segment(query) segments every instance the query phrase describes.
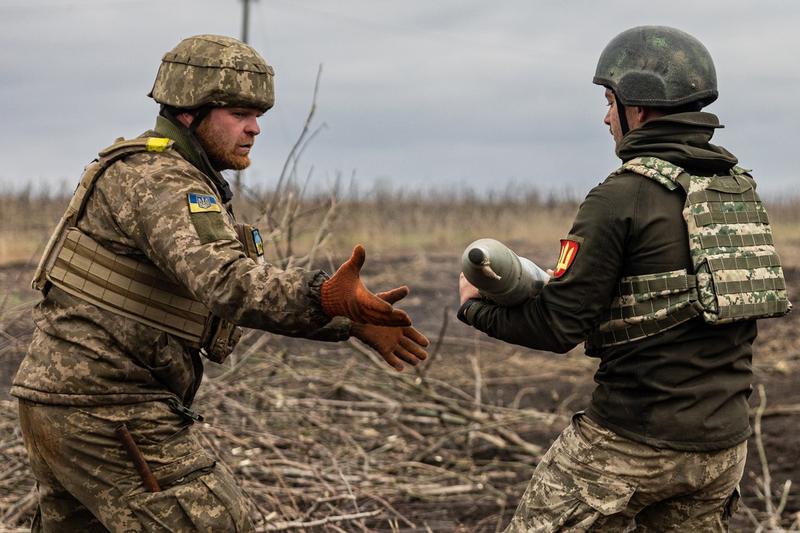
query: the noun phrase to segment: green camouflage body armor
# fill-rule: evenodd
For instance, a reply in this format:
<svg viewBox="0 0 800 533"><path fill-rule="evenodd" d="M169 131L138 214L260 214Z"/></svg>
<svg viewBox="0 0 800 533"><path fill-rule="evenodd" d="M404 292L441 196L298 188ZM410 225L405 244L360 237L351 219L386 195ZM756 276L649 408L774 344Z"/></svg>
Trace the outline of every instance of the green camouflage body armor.
<svg viewBox="0 0 800 533"><path fill-rule="evenodd" d="M172 149L174 141L159 136L127 140L119 139L114 144L100 152L98 158L87 167L65 212L50 238L34 275L32 287L45 293L53 286L108 311L119 314L183 339L184 343L212 361L221 362L230 354L241 336L241 330L234 324L216 316L177 281L169 277L148 261L118 254L107 249L77 228L77 223L83 212L96 181L114 162L137 152L162 152ZM259 263L263 263L263 247L257 228L244 224L235 224L237 236L248 256Z"/></svg>
<svg viewBox="0 0 800 533"><path fill-rule="evenodd" d="M690 252L694 271L690 273L685 269L661 273L623 277L609 309L587 341L588 346L599 348L618 345L657 334L700 315L708 324L723 324L735 321L782 316L791 310L779 257L774 248L772 233L765 208L755 190L755 183L745 170L737 166L733 167L728 175L700 176L691 175L678 166L655 157L640 157L628 161L611 175L633 172L652 179L670 190L682 189L687 194L683 214L688 232Z"/></svg>

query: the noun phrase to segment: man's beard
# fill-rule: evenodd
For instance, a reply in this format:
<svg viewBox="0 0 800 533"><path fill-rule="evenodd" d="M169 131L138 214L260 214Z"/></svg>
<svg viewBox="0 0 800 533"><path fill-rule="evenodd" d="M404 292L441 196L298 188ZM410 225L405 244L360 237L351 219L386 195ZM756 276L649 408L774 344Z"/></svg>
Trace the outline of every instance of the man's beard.
<svg viewBox="0 0 800 533"><path fill-rule="evenodd" d="M221 141L223 136L218 134L211 126L209 121L202 121L198 127L195 133L206 153L214 169L219 171L228 169L237 170L242 170L248 167L251 162L248 155L239 155L233 152L231 148L225 146ZM232 146L234 151L238 142Z"/></svg>

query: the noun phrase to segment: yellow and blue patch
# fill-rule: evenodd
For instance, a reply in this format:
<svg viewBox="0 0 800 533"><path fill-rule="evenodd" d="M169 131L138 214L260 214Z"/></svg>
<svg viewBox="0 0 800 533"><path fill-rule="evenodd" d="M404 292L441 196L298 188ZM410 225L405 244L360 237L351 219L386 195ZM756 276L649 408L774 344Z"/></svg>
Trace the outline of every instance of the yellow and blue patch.
<svg viewBox="0 0 800 533"><path fill-rule="evenodd" d="M258 256L264 256L264 247L262 239L259 230L253 227L252 232L252 236L255 247L256 252Z"/></svg>
<svg viewBox="0 0 800 533"><path fill-rule="evenodd" d="M209 195L197 193L188 193L189 213L220 212L221 212L221 208L217 200L213 195Z"/></svg>

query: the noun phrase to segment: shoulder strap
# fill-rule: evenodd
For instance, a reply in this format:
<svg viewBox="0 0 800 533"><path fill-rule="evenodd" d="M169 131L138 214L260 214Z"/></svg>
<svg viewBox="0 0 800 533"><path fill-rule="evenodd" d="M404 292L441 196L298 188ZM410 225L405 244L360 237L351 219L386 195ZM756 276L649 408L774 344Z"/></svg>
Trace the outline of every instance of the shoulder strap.
<svg viewBox="0 0 800 533"><path fill-rule="evenodd" d="M685 173L683 168L661 159L654 157L638 157L626 162L611 174L611 176L617 175L626 172L632 172L649 178L657 182L670 190L674 190L680 186L682 186L681 179Z"/></svg>
<svg viewBox="0 0 800 533"><path fill-rule="evenodd" d="M35 272L32 287L37 290L44 290L46 279L44 273L53 255L53 250L65 234L65 229L74 226L82 214L94 185L97 179L115 162L134 153L147 151L154 152L163 152L171 148L174 143L171 139L156 137L147 137L128 140L120 138L112 145L100 151L97 158L86 167L71 199L55 230L51 235Z"/></svg>
<svg viewBox="0 0 800 533"><path fill-rule="evenodd" d="M70 225L74 225L82 213L95 182L113 163L129 155L139 152L163 152L171 148L174 143L172 139L156 137L149 137L126 140L120 138L115 143L99 152L98 157L86 169L65 214L71 218Z"/></svg>

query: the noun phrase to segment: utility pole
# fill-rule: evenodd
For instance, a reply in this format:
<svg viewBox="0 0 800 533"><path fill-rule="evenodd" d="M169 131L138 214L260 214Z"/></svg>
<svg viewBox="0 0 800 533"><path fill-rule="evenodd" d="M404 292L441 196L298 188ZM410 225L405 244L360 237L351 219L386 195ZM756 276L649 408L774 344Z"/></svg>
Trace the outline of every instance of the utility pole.
<svg viewBox="0 0 800 533"><path fill-rule="evenodd" d="M249 14L250 0L242 0L243 4L243 13L242 22L241 41L245 43L249 42L248 41L249 21Z"/></svg>
<svg viewBox="0 0 800 533"><path fill-rule="evenodd" d="M241 41L248 44L249 32L249 22L250 0L242 0L243 4L242 26L241 35ZM235 176L235 191L237 194L241 194L242 178L242 170L237 170Z"/></svg>

